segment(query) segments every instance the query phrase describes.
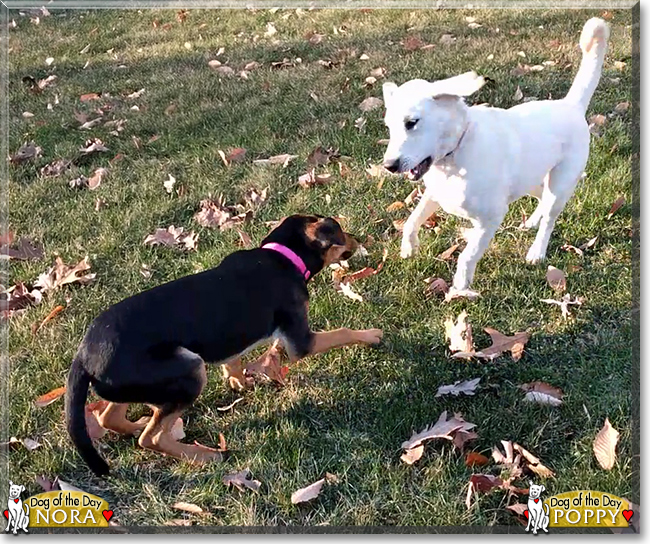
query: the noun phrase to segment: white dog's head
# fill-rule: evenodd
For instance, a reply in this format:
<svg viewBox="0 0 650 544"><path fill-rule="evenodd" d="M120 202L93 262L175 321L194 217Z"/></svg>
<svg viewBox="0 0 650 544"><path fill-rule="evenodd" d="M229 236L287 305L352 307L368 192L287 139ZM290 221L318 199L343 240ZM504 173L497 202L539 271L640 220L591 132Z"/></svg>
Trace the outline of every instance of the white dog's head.
<svg viewBox="0 0 650 544"><path fill-rule="evenodd" d="M389 129L390 139L384 158L383 166L391 172L409 172L409 177L413 180L418 180L427 172L432 163L454 150L466 127L467 111L462 97L468 96L477 91L485 84L485 80L474 72L468 72L461 75L434 82L417 79L409 81L399 87L394 83L387 82L383 86L383 95L386 108L385 123Z"/></svg>
<svg viewBox="0 0 650 544"><path fill-rule="evenodd" d="M25 487L21 485L16 485L12 483L14 482L9 481L9 498L10 500L14 500L20 498L21 493L25 490Z"/></svg>
<svg viewBox="0 0 650 544"><path fill-rule="evenodd" d="M530 481L529 494L529 498L536 499L540 497L542 493L546 490L544 485L536 485L531 482Z"/></svg>

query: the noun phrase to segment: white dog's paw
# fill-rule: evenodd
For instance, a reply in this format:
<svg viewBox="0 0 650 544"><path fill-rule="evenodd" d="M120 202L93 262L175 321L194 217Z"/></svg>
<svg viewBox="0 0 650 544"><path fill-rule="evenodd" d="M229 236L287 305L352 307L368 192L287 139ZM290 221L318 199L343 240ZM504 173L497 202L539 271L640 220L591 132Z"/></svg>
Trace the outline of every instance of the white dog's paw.
<svg viewBox="0 0 650 544"><path fill-rule="evenodd" d="M535 265L540 263L544 261L546 256L544 252L534 244L529 250L526 256L526 261L528 264Z"/></svg>
<svg viewBox="0 0 650 544"><path fill-rule="evenodd" d="M471 301L475 300L481 296L479 293L470 289L458 289L451 287L445 296L445 303L455 299L460 298L466 298Z"/></svg>
<svg viewBox="0 0 650 544"><path fill-rule="evenodd" d="M413 257L417 253L419 246L419 240L417 236L411 237L403 237L401 245L400 254L401 258L405 259Z"/></svg>

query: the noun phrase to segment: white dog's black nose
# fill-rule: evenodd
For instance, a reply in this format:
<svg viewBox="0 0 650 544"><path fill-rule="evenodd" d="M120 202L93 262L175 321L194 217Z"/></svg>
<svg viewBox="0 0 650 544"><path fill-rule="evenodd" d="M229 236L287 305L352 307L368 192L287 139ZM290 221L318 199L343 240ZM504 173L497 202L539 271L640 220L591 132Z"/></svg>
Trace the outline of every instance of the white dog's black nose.
<svg viewBox="0 0 650 544"><path fill-rule="evenodd" d="M383 167L392 173L395 173L399 172L400 168L400 161L398 157L397 159L385 161L383 164Z"/></svg>

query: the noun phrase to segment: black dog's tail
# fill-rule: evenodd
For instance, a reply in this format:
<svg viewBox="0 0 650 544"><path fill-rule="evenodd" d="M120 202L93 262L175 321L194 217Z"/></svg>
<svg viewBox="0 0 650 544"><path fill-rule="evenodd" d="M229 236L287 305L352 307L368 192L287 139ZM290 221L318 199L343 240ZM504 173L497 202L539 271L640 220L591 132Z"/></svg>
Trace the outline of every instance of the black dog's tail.
<svg viewBox="0 0 650 544"><path fill-rule="evenodd" d="M109 467L96 450L88 433L85 418L85 405L91 378L82 365L78 354L73 360L68 377L65 399L65 407L67 430L75 446L84 460L94 473L100 476L109 474Z"/></svg>

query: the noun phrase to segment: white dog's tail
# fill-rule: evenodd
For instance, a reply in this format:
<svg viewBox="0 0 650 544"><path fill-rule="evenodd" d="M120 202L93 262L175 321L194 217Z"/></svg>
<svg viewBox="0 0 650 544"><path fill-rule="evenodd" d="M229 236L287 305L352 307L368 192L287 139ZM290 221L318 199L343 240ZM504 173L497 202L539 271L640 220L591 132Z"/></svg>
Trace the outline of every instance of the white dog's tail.
<svg viewBox="0 0 650 544"><path fill-rule="evenodd" d="M607 47L607 41L609 37L609 28L606 22L599 18L590 18L583 27L580 39L580 44L583 54L580 66L573 83L565 99L580 105L585 113L599 81Z"/></svg>

